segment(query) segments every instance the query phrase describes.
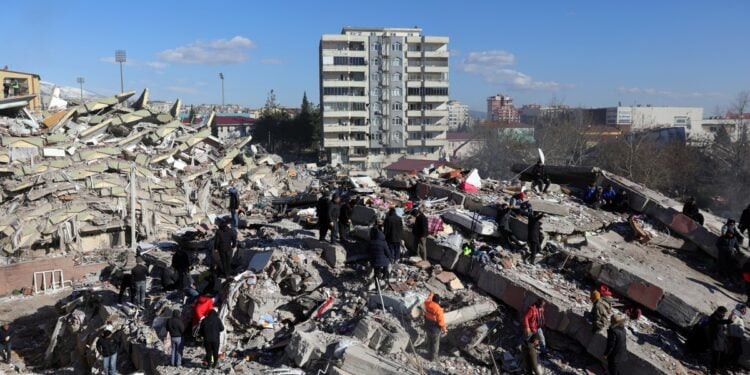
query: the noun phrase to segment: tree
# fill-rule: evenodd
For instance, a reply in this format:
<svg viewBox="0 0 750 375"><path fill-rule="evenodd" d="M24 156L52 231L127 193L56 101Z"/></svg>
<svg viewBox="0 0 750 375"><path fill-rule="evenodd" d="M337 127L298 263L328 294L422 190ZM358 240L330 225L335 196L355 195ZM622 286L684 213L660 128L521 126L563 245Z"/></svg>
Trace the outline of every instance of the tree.
<svg viewBox="0 0 750 375"><path fill-rule="evenodd" d="M482 176L498 179L507 179L513 177L511 166L516 163L533 163L537 155L535 146L526 139L511 131L506 131L495 124L486 122L476 125L473 129L473 138L484 142L478 151L464 160L460 160L460 164L468 168L476 168Z"/></svg>
<svg viewBox="0 0 750 375"><path fill-rule="evenodd" d="M193 124L197 115L197 114L193 105L191 105L190 110L188 115L189 123L189 124Z"/></svg>

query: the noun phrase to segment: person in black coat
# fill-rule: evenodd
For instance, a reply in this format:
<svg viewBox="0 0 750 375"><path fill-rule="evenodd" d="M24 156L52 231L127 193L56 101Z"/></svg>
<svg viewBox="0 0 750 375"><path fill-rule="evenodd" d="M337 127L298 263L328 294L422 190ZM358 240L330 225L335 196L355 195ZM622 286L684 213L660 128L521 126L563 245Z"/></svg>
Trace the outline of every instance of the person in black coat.
<svg viewBox="0 0 750 375"><path fill-rule="evenodd" d="M208 366L214 368L218 365L219 353L220 333L225 330L223 325L216 310L212 309L202 321L200 328L200 332L203 339L206 352L206 361Z"/></svg>
<svg viewBox="0 0 750 375"><path fill-rule="evenodd" d="M428 220L426 216L423 211L423 207L419 207L417 211L417 215L412 230L413 237L415 242L414 247L417 253L423 260L427 260L426 239L429 233L429 226Z"/></svg>
<svg viewBox="0 0 750 375"><path fill-rule="evenodd" d="M181 310L174 310L171 318L167 320L166 327L171 339L171 352L170 365L180 367L182 364L182 358L184 343L182 336L185 329L185 325L182 319Z"/></svg>
<svg viewBox="0 0 750 375"><path fill-rule="evenodd" d="M232 224L231 222L233 228L239 228L239 219L238 212L240 205L238 192L235 187L231 187L228 189L229 197L229 209L231 216Z"/></svg>
<svg viewBox="0 0 750 375"><path fill-rule="evenodd" d="M727 349L727 334L726 336L727 325L731 324L733 316L731 316L727 319L724 318L727 313L727 308L723 306L719 306L709 318L707 328L709 344L709 348L711 352L711 356L709 370L709 374L714 374L723 367L723 357L725 356Z"/></svg>
<svg viewBox="0 0 750 375"><path fill-rule="evenodd" d="M689 217L702 226L704 223L704 218L702 214L701 214L694 197L689 197L683 206L682 213Z"/></svg>
<svg viewBox="0 0 750 375"><path fill-rule="evenodd" d="M316 214L318 218L319 240L324 241L329 229L331 225L331 220L329 215L330 201L326 193L324 193L317 202L316 207Z"/></svg>
<svg viewBox="0 0 750 375"><path fill-rule="evenodd" d="M351 217L352 213L351 198L341 202L339 217L338 221L339 223L339 232L341 240L345 242L349 241L349 228L351 224Z"/></svg>
<svg viewBox="0 0 750 375"><path fill-rule="evenodd" d="M375 272L375 277L379 279L383 279L387 280L388 274L388 269L393 258L393 256L387 243L383 232L376 226L371 229L370 236L370 240L368 244L368 249L371 256L371 264Z"/></svg>
<svg viewBox="0 0 750 375"><path fill-rule="evenodd" d="M545 171L544 166L540 159L534 166L531 172L532 176L532 185L535 189L541 193L546 193L551 183L551 181L547 175Z"/></svg>
<svg viewBox="0 0 750 375"><path fill-rule="evenodd" d="M728 231L718 239L716 244L718 252L718 272L724 277L731 278L733 272L734 264L733 258L736 253L739 253L739 244L733 231Z"/></svg>
<svg viewBox="0 0 750 375"><path fill-rule="evenodd" d="M329 206L328 214L330 222L331 233L331 237L330 242L332 243L338 240L338 237L340 229L339 221L340 217L341 205L341 200L338 195L334 195L332 200Z"/></svg>
<svg viewBox="0 0 750 375"><path fill-rule="evenodd" d="M385 239L392 255L394 264L395 263L401 260L401 245L403 230L403 223L401 217L398 216L395 208L390 208L384 223Z"/></svg>
<svg viewBox="0 0 750 375"><path fill-rule="evenodd" d="M178 248L178 249L174 254L172 258L172 266L177 273L178 281L177 285L179 289L183 289L190 286L189 274L191 266L190 256L182 248Z"/></svg>
<svg viewBox="0 0 750 375"><path fill-rule="evenodd" d="M527 234L527 243L528 243L530 252L528 256L523 259L528 263L534 264L536 256L541 250L541 245L543 238L541 228L541 221L544 215L543 213L537 212L528 217Z"/></svg>
<svg viewBox="0 0 750 375"><path fill-rule="evenodd" d="M111 324L107 324L104 329L101 335L97 340L96 345L97 350L102 357L103 373L106 375L116 375L117 355L120 348L120 339L114 334L114 329Z"/></svg>
<svg viewBox="0 0 750 375"><path fill-rule="evenodd" d="M628 212L630 208L629 196L627 191L623 189L618 192L614 199L613 208L615 212L624 213Z"/></svg>
<svg viewBox="0 0 750 375"><path fill-rule="evenodd" d="M619 318L617 316L613 315L610 320L610 327L607 331L607 343L604 355L604 357L608 364L608 369L609 375L621 375L620 366L628 359L626 332L624 328L625 319Z"/></svg>
<svg viewBox="0 0 750 375"><path fill-rule="evenodd" d="M235 230L231 228L228 221L224 220L220 225L215 236L214 243L214 248L218 251L221 263L221 267L225 277L231 277L231 261L233 254L233 250L237 243L237 234Z"/></svg>
<svg viewBox="0 0 750 375"><path fill-rule="evenodd" d="M738 228L740 234L750 234L750 205L748 205L743 211L740 218Z"/></svg>
<svg viewBox="0 0 750 375"><path fill-rule="evenodd" d="M512 211L509 207L507 203L503 202L498 209L497 214L495 219L498 226L498 231L506 245L514 247L521 247L522 245L511 229L510 224L511 213Z"/></svg>

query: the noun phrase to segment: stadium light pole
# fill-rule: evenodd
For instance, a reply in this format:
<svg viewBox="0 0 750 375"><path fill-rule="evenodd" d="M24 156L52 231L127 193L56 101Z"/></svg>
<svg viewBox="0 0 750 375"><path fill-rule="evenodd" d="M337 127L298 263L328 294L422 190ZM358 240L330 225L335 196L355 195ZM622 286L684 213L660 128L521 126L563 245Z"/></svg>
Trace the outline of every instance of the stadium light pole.
<svg viewBox="0 0 750 375"><path fill-rule="evenodd" d="M83 85L85 82L85 81L84 77L77 77L76 81L80 86L80 90L81 102L83 102Z"/></svg>
<svg viewBox="0 0 750 375"><path fill-rule="evenodd" d="M120 67L121 90L121 93L125 93L124 92L123 67L122 69L123 63L127 62L126 61L126 51L124 50L116 50L115 53L115 61L119 63Z"/></svg>
<svg viewBox="0 0 750 375"><path fill-rule="evenodd" d="M224 77L223 73L220 72L219 75L221 82L221 87L222 107L224 107L225 103L224 90ZM221 109L223 110L223 108Z"/></svg>

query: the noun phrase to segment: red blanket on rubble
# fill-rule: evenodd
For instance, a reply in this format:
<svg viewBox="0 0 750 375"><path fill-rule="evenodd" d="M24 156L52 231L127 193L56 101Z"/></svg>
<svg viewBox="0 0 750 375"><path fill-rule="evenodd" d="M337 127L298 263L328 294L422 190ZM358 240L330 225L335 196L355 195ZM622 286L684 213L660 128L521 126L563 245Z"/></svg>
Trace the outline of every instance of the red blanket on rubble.
<svg viewBox="0 0 750 375"><path fill-rule="evenodd" d="M473 193L474 193L478 192L478 188L475 186L466 182L461 182L458 186L459 190L466 192Z"/></svg>

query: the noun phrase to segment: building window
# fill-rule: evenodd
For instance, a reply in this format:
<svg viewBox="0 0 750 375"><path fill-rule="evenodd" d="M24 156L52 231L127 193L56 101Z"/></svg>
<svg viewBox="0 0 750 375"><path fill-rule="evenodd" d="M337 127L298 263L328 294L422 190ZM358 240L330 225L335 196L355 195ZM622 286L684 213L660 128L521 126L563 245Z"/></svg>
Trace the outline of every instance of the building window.
<svg viewBox="0 0 750 375"><path fill-rule="evenodd" d="M380 59L376 57L372 59L372 64L375 65L379 66L381 63Z"/></svg>
<svg viewBox="0 0 750 375"><path fill-rule="evenodd" d="M377 113L381 112L382 108L380 103L374 103L373 106L373 110L376 114Z"/></svg>
<svg viewBox="0 0 750 375"><path fill-rule="evenodd" d="M382 123L382 121L380 117L374 117L372 121L372 124L375 126L380 126Z"/></svg>
<svg viewBox="0 0 750 375"><path fill-rule="evenodd" d="M400 102L396 102L392 104L392 110L402 110L402 103Z"/></svg>
<svg viewBox="0 0 750 375"><path fill-rule="evenodd" d="M371 76L374 81L379 81L381 80L381 76L380 73L372 73Z"/></svg>
<svg viewBox="0 0 750 375"><path fill-rule="evenodd" d="M400 117L396 117L392 119L392 124L395 125L402 125L402 118Z"/></svg>
<svg viewBox="0 0 750 375"><path fill-rule="evenodd" d="M378 51L382 50L381 49L381 44L377 42L376 42L372 44L372 49Z"/></svg>
<svg viewBox="0 0 750 375"><path fill-rule="evenodd" d="M401 64L401 60L400 58L397 58L393 59L392 67L393 66L400 66Z"/></svg>
<svg viewBox="0 0 750 375"><path fill-rule="evenodd" d="M402 46L400 42L397 42L392 44L392 50L395 51L400 51L402 50Z"/></svg>
<svg viewBox="0 0 750 375"><path fill-rule="evenodd" d="M397 72L392 74L392 81L397 82L397 81L401 81L402 77L401 73L400 73Z"/></svg>

